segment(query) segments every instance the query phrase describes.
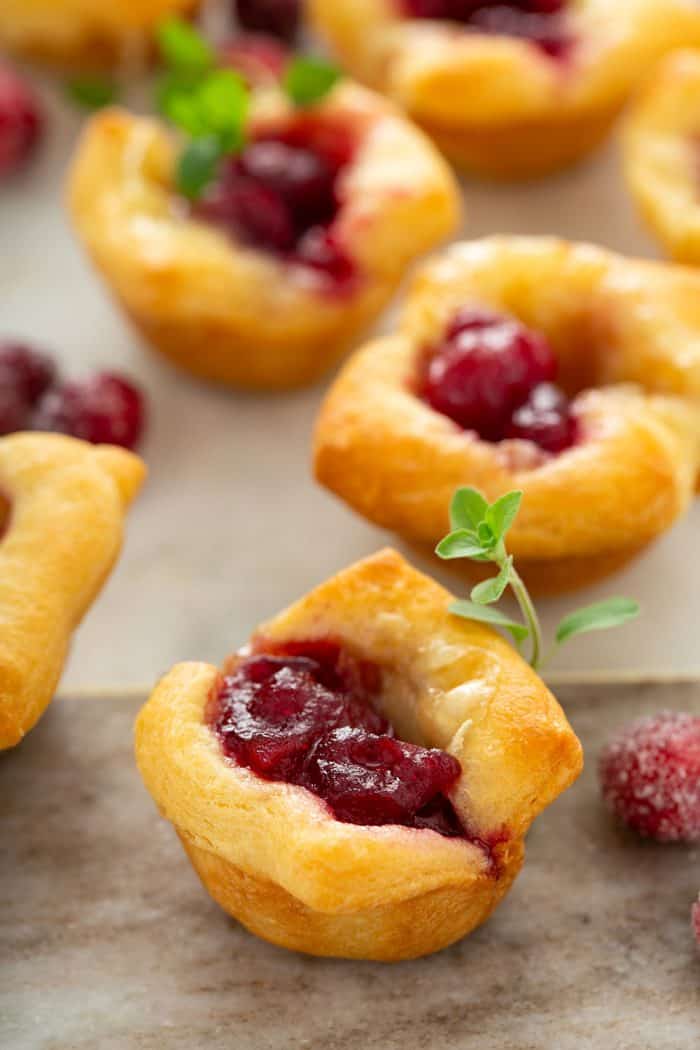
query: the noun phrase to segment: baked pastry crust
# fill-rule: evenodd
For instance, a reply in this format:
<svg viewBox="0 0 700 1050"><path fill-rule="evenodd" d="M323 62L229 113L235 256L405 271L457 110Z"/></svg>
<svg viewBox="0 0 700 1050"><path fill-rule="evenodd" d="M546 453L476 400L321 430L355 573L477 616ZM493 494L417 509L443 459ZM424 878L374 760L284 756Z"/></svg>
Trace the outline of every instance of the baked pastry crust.
<svg viewBox="0 0 700 1050"><path fill-rule="evenodd" d="M572 5L568 17L576 44L569 60L557 62L526 40L458 31L448 22L408 19L401 15L399 0L310 0L312 20L353 75L398 101L458 166L485 176L511 178L540 175L573 162L590 151L604 137L621 108L654 61L674 47L700 45L700 12L692 0L619 0L612 13L607 0L582 0Z"/></svg>
<svg viewBox="0 0 700 1050"><path fill-rule="evenodd" d="M200 6L200 0L109 0L105 3L96 3L92 0L2 0L0 7L0 49L33 60L64 67L94 68L138 64L149 51L154 30L160 20L168 15L187 16L196 12Z"/></svg>
<svg viewBox="0 0 700 1050"><path fill-rule="evenodd" d="M96 116L88 127L74 161L69 186L70 207L76 229L106 281L149 343L180 367L206 379L248 388L281 389L310 383L327 371L390 298L411 261L450 234L458 220L460 205L455 179L432 145L383 99L343 81L314 111L353 122L362 136L357 156L345 176L342 207L332 229L355 262L360 275L358 288L343 294L329 294L305 268L287 266L273 256L235 243L226 233L184 214L172 187L175 141L160 124L115 110ZM291 114L290 104L277 89L259 93L253 122L278 121Z"/></svg>
<svg viewBox="0 0 700 1050"><path fill-rule="evenodd" d="M0 750L16 745L37 722L51 700L63 668L71 636L107 578L121 547L126 510L141 486L145 468L137 456L113 446L94 446L60 435L19 433L0 439L0 624Z"/></svg>
<svg viewBox="0 0 700 1050"><path fill-rule="evenodd" d="M451 797L474 837L491 844L490 852L474 842L396 826L367 827L335 821L322 801L303 788L268 781L224 758L218 740L205 721L207 706L222 680L218 669L205 664L178 664L159 684L136 721L136 757L146 785L164 815L174 825L204 885L221 906L253 932L277 945L318 955L394 960L415 957L441 949L485 920L509 888L523 861L523 838L534 817L576 778L582 766L581 748L556 700L518 654L491 630L448 614L449 593L414 570L394 551L383 551L338 574L260 629L252 640L253 647L330 637L382 669L383 684L380 705L403 738L444 749L459 759L464 770Z"/></svg>
<svg viewBox="0 0 700 1050"><path fill-rule="evenodd" d="M546 238L494 238L455 246L423 268L415 280L396 333L371 344L350 359L328 394L317 423L314 454L316 478L366 518L420 544L434 546L449 529L449 500L459 486L474 485L491 500L515 488L524 491L522 510L509 535L509 548L530 585L539 591L569 589L608 574L638 553L689 508L700 463L700 276L687 269L627 259L598 248ZM551 458L526 441L484 442L428 406L414 393L422 349L436 343L458 308L474 303L513 315L547 335L559 360L561 384L571 393L584 390L573 402L582 438L573 448Z"/></svg>
<svg viewBox="0 0 700 1050"><path fill-rule="evenodd" d="M686 50L670 55L655 71L629 113L623 132L623 152L625 173L630 190L648 225L672 257L680 262L700 265L700 51Z"/></svg>

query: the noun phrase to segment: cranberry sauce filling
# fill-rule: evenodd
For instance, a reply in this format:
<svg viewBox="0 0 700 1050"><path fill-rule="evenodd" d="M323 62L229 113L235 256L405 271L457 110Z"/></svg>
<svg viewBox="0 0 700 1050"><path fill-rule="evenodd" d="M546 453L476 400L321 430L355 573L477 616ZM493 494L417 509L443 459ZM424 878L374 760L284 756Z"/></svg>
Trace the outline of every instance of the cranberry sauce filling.
<svg viewBox="0 0 700 1050"><path fill-rule="evenodd" d="M464 837L466 833L445 793L456 783L461 771L458 760L445 752L397 740L391 724L372 707L371 700L379 685L379 669L353 659L334 642L286 645L283 652L254 655L243 660L226 676L212 712L212 724L226 755L266 779L291 783L308 789L326 802L338 821L364 825L396 824L418 829L429 829L448 837Z"/></svg>
<svg viewBox="0 0 700 1050"><path fill-rule="evenodd" d="M347 285L355 275L354 264L337 240L332 227L342 205L339 188L341 174L352 159L355 147L349 130L316 118L301 117L284 130L259 134L240 154L229 159L203 199L196 207L197 215L220 226L251 247L274 254L289 262L307 267L335 286Z"/></svg>
<svg viewBox="0 0 700 1050"><path fill-rule="evenodd" d="M509 437L532 441L546 452L559 453L574 444L577 436L576 424L566 395L553 384L557 373L557 362L549 343L542 334L527 328L515 319L484 310L468 308L459 312L448 327L442 343L429 351L419 392L432 408L450 418L466 430L473 430L484 440L496 443Z"/></svg>
<svg viewBox="0 0 700 1050"><path fill-rule="evenodd" d="M403 0L404 10L409 18L453 21L458 23L475 32L523 38L534 44L551 57L559 59L566 58L572 45L572 38L565 19L567 0Z"/></svg>

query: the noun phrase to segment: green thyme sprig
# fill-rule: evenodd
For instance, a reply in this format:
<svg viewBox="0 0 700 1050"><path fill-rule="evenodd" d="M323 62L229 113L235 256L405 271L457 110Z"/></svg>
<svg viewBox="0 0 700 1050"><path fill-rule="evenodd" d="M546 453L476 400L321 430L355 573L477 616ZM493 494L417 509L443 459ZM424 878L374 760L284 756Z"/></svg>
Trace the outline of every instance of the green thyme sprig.
<svg viewBox="0 0 700 1050"><path fill-rule="evenodd" d="M475 488L461 488L454 495L450 509L451 531L437 546L436 553L444 560L464 558L478 562L495 564L498 570L496 575L478 584L471 590L471 600L458 600L449 607L453 614L501 628L509 632L519 649L528 638L530 642L530 664L537 669L544 663L542 629L533 601L506 548L505 539L519 512L523 495L521 491L512 491L491 504ZM638 603L626 598L615 597L585 607L568 614L558 625L555 637L556 644L562 644L580 634L617 627L637 617L640 611ZM522 620L514 620L495 607L509 588L519 605Z"/></svg>
<svg viewBox="0 0 700 1050"><path fill-rule="evenodd" d="M176 180L179 191L190 199L198 199L216 175L222 158L239 153L245 146L250 104L250 88L244 77L233 68L221 68L216 51L188 21L169 17L160 24L157 34L158 47L165 70L157 85L156 102L159 112L190 137L178 160ZM288 63L281 80L282 86L296 107L305 108L319 103L337 83L341 75L336 68L315 57L293 56Z"/></svg>

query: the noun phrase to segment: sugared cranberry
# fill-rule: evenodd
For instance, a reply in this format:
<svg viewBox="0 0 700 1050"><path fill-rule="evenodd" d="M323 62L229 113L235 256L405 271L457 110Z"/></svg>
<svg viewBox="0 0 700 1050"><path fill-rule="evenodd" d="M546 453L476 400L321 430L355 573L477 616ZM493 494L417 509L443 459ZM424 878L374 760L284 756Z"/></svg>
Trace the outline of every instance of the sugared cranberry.
<svg viewBox="0 0 700 1050"><path fill-rule="evenodd" d="M410 18L453 21L477 32L522 38L528 40L553 58L565 58L571 47L573 40L563 17L568 0L404 0L404 9Z"/></svg>
<svg viewBox="0 0 700 1050"><path fill-rule="evenodd" d="M338 176L349 157L348 137L340 131L329 130L320 122L309 122L303 119L281 132L261 135L240 154L227 162L219 177L196 207L196 215L222 227L251 247L277 254L289 262L304 265L337 286L345 283L354 275L354 265L339 244L331 228L340 205L337 189Z"/></svg>
<svg viewBox="0 0 700 1050"><path fill-rule="evenodd" d="M700 840L700 717L677 712L664 712L632 724L620 733L602 753L599 764L599 774L604 800L619 819L641 835L662 842L695 842Z"/></svg>
<svg viewBox="0 0 700 1050"><path fill-rule="evenodd" d="M516 320L479 311L461 311L448 328L444 343L430 356L422 395L434 409L452 419L465 429L474 430L485 440L498 441L505 437L513 412L522 405L536 386L554 380L556 373L556 360L548 343L542 335L526 328Z"/></svg>
<svg viewBox="0 0 700 1050"><path fill-rule="evenodd" d="M234 7L240 25L246 30L252 32L269 34L290 43L294 41L299 31L301 19L301 0L234 0Z"/></svg>
<svg viewBox="0 0 700 1050"><path fill-rule="evenodd" d="M448 837L466 834L446 795L460 774L459 762L447 753L397 741L390 725L372 706L370 700L380 684L379 673L354 660L336 644L315 642L289 645L290 654L255 655L241 662L225 680L215 703L212 720L225 754L267 779L280 780L307 788L327 803L337 820L367 825L400 824L415 828L430 829Z"/></svg>
<svg viewBox="0 0 700 1050"><path fill-rule="evenodd" d="M94 443L116 444L131 449L136 447L142 434L144 419L144 408L141 394L133 385L115 374L104 372L81 381L70 381L50 389L39 402L32 422L34 429L64 433Z"/></svg>
<svg viewBox="0 0 700 1050"><path fill-rule="evenodd" d="M38 101L33 92L14 72L6 67L0 67L0 178L17 170L26 162L37 144L42 128L42 118Z"/></svg>
<svg viewBox="0 0 700 1050"><path fill-rule="evenodd" d="M532 441L545 451L556 454L566 450L575 443L577 432L576 421L571 412L568 400L562 391L553 384L545 383L534 388L525 404L515 411L506 433L506 437Z"/></svg>

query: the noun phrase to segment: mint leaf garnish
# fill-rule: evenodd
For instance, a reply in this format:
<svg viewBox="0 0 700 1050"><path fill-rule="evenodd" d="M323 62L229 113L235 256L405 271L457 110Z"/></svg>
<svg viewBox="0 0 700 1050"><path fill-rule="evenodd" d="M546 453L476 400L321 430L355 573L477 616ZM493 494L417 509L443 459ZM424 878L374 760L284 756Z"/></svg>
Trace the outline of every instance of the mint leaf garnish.
<svg viewBox="0 0 700 1050"><path fill-rule="evenodd" d="M463 528L475 533L479 524L484 520L489 504L479 491L473 488L460 488L455 493L451 503L450 514L451 526L453 530Z"/></svg>

